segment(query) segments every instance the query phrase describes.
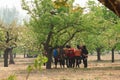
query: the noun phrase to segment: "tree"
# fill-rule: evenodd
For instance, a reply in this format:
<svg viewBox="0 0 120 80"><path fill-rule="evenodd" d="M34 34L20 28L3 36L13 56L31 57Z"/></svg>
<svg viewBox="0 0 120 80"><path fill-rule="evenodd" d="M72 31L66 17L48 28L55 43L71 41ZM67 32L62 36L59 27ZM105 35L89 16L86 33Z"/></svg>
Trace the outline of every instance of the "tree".
<svg viewBox="0 0 120 80"><path fill-rule="evenodd" d="M7 25L3 24L2 23L3 28L2 28L4 32L4 34L3 34L5 37L3 41L2 42L2 46L4 47L2 47L4 50L4 67L8 67L8 54L10 54L10 59L9 64L14 64L13 56L12 52L13 48L15 48L17 46L16 41L17 41L18 33L17 34L18 30L18 26L15 25L15 23L13 23L8 27Z"/></svg>
<svg viewBox="0 0 120 80"><path fill-rule="evenodd" d="M100 5L95 6L95 3L94 5L90 5L90 7L91 11L89 12L93 11L94 13L92 17L93 18L95 18L96 15L96 20L94 21L97 21L92 24L97 24L96 26L99 26L97 32L100 34L95 37L99 38L97 37L101 36L102 43L104 43L101 45L104 45L104 48L107 48L103 50L111 50L112 56L112 62L114 62L114 52L117 47L118 45L119 47L119 42L118 38L119 40L119 34L118 36L119 32L117 29L119 29L118 24L119 26L119 18L112 12L108 9L103 6L98 6ZM88 4L92 4L95 2L91 2ZM100 41L99 40L97 44L99 44ZM96 29L95 27L93 28Z"/></svg>
<svg viewBox="0 0 120 80"><path fill-rule="evenodd" d="M3 36L6 38L3 38L2 42L1 40L2 46L3 51L4 49L4 67L8 67L8 54L10 54L10 59L9 63L12 64L14 64L13 56L12 52L13 48L17 47L16 46L16 43L18 35L16 29L17 31L18 25L17 27L18 21L17 23L18 16L19 18L18 11L17 12L16 8L10 8L12 9L8 8L2 8L1 7L0 12L1 17L0 18L2 22L1 25L1 27L4 33L3 32Z"/></svg>
<svg viewBox="0 0 120 80"><path fill-rule="evenodd" d="M100 54L101 56L101 51L105 45L104 44L104 39L103 34L107 29L108 24L106 24L106 22L102 16L103 15L102 8L99 4L97 4L93 1L89 1L88 4L89 11L88 14L87 12L85 16L87 20L86 21L89 27L91 27L93 28L87 28L90 29L86 34L87 35L86 38L82 38L84 39L84 43L88 44L88 45L92 50L96 50L97 54L97 60L100 61L101 59Z"/></svg>
<svg viewBox="0 0 120 80"><path fill-rule="evenodd" d="M32 30L35 32L40 45L43 45L45 51L47 51L47 54L48 60L46 68L49 69L51 68L52 50L56 45L60 45L64 46L74 38L76 34L85 30L85 29L82 25L82 15L83 13L82 8L78 7L73 10L73 6L72 5L73 1L61 0L51 1L53 0L45 0L41 1L37 0L29 1L22 0L22 5L23 9L27 10L29 15L30 15L30 22L28 24L29 27L32 27ZM65 36L67 37L64 37Z"/></svg>
<svg viewBox="0 0 120 80"><path fill-rule="evenodd" d="M120 20L118 16L117 16L111 11L105 8L103 8L103 12L104 16L103 14L104 19L111 22L112 23L111 26L107 32L108 35L109 33L108 37L109 41L108 39L108 45L111 50L112 56L112 62L114 62L114 52L117 47L118 43L119 45L118 37L119 31L116 29L120 28L118 27L119 23L119 19Z"/></svg>
<svg viewBox="0 0 120 80"><path fill-rule="evenodd" d="M85 23L90 25L87 25L92 27L92 29L86 33L88 36L87 35L85 39L83 38L84 39L84 43L88 44L88 47L90 44L90 48L92 44L93 50L95 47L97 54L97 59L98 61L102 59L100 57L101 53L101 49L102 51L104 47L104 51L105 49L106 51L105 47L106 48L110 45L105 43L108 43L108 36L109 38L108 33L110 36L114 36L110 34L112 33L110 32L107 33L107 31L109 31L114 25L115 27L115 25L117 21L115 20L117 17L107 9L105 7L98 4L94 4L96 3L93 1L89 1L88 4L89 11L86 16L86 17L88 20L88 21L86 20L87 23ZM88 41L89 40L91 41Z"/></svg>

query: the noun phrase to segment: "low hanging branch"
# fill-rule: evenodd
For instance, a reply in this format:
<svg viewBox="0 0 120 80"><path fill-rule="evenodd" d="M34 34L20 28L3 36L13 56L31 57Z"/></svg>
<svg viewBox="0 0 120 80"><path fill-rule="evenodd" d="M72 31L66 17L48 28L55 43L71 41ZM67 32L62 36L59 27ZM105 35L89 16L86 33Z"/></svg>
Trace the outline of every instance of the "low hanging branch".
<svg viewBox="0 0 120 80"><path fill-rule="evenodd" d="M118 16L120 17L120 1L118 0L97 0L100 2L112 11Z"/></svg>
<svg viewBox="0 0 120 80"><path fill-rule="evenodd" d="M110 0L108 0L109 2L112 6L115 12L118 16L120 16L118 11L117 10L117 9L114 3Z"/></svg>

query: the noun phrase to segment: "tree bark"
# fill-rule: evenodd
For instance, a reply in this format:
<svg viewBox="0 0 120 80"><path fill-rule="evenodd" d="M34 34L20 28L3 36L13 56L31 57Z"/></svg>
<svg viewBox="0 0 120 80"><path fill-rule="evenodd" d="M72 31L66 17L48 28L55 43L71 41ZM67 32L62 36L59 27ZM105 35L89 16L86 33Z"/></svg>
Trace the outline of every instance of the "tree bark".
<svg viewBox="0 0 120 80"><path fill-rule="evenodd" d="M4 67L8 67L8 58L9 48L6 48L4 52Z"/></svg>
<svg viewBox="0 0 120 80"><path fill-rule="evenodd" d="M14 58L16 58L16 53L14 53Z"/></svg>
<svg viewBox="0 0 120 80"><path fill-rule="evenodd" d="M114 63L114 52L116 47L113 47L111 51L112 53L112 63Z"/></svg>
<svg viewBox="0 0 120 80"><path fill-rule="evenodd" d="M97 61L101 61L101 48L96 48L97 54Z"/></svg>
<svg viewBox="0 0 120 80"><path fill-rule="evenodd" d="M120 17L120 1L118 0L97 0L100 2L112 11L118 16Z"/></svg>
<svg viewBox="0 0 120 80"><path fill-rule="evenodd" d="M2 57L0 52L0 59Z"/></svg>
<svg viewBox="0 0 120 80"><path fill-rule="evenodd" d="M112 48L112 62L114 62L114 50Z"/></svg>
<svg viewBox="0 0 120 80"><path fill-rule="evenodd" d="M48 61L46 64L46 69L51 69L52 56L52 47L49 47L47 51L47 55Z"/></svg>
<svg viewBox="0 0 120 80"><path fill-rule="evenodd" d="M24 58L26 58L26 53L24 53Z"/></svg>
<svg viewBox="0 0 120 80"><path fill-rule="evenodd" d="M26 58L26 54L27 52L25 48L24 49L24 58Z"/></svg>
<svg viewBox="0 0 120 80"><path fill-rule="evenodd" d="M52 29L53 31L54 25L52 23L50 27L51 27L50 31L51 30L48 35L47 38L46 42L42 45L44 45L44 49L47 53L48 62L46 64L46 69L51 69L51 65L52 57L52 48L49 44L51 40L53 34Z"/></svg>
<svg viewBox="0 0 120 80"><path fill-rule="evenodd" d="M13 54L12 52L13 48L10 48L9 52L10 56L9 64L15 64Z"/></svg>

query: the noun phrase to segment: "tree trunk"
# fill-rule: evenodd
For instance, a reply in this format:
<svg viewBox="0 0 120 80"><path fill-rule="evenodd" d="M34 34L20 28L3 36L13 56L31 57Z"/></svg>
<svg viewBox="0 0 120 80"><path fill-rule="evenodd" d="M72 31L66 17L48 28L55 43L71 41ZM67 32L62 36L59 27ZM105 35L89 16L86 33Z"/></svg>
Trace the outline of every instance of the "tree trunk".
<svg viewBox="0 0 120 80"><path fill-rule="evenodd" d="M101 61L101 55L100 50L101 52L101 48L96 48L97 54L97 61Z"/></svg>
<svg viewBox="0 0 120 80"><path fill-rule="evenodd" d="M3 56L1 55L2 53L0 50L0 58Z"/></svg>
<svg viewBox="0 0 120 80"><path fill-rule="evenodd" d="M24 52L24 58L26 58L26 54Z"/></svg>
<svg viewBox="0 0 120 80"><path fill-rule="evenodd" d="M0 59L2 57L0 52Z"/></svg>
<svg viewBox="0 0 120 80"><path fill-rule="evenodd" d="M26 49L24 47L24 58L26 58Z"/></svg>
<svg viewBox="0 0 120 80"><path fill-rule="evenodd" d="M13 54L12 52L13 48L10 48L9 52L10 56L9 64L15 64Z"/></svg>
<svg viewBox="0 0 120 80"><path fill-rule="evenodd" d="M8 58L9 48L6 48L4 52L4 67L8 67Z"/></svg>
<svg viewBox="0 0 120 80"><path fill-rule="evenodd" d="M46 39L45 43L43 43L44 47L44 51L45 49L47 53L48 62L46 64L46 69L51 69L52 56L52 48L49 44L51 40L53 32L52 31L54 27L54 25L52 23L50 26L50 31L47 37L47 41Z"/></svg>
<svg viewBox="0 0 120 80"><path fill-rule="evenodd" d="M112 62L114 62L114 52L115 48L112 48L111 52L112 50Z"/></svg>
<svg viewBox="0 0 120 80"><path fill-rule="evenodd" d="M16 58L16 53L14 53L14 58Z"/></svg>
<svg viewBox="0 0 120 80"><path fill-rule="evenodd" d="M48 61L46 64L46 69L51 69L52 56L52 47L49 47L47 51L47 55Z"/></svg>

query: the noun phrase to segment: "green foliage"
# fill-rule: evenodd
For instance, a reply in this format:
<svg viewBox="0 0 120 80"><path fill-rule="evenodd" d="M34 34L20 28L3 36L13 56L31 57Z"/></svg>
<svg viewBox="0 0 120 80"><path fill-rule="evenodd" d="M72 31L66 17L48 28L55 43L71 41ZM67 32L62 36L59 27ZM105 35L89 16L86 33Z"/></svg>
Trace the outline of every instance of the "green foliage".
<svg viewBox="0 0 120 80"><path fill-rule="evenodd" d="M27 68L27 72L29 73L34 70L33 66L29 65Z"/></svg>
<svg viewBox="0 0 120 80"><path fill-rule="evenodd" d="M41 55L37 55L39 56L35 59L34 64L35 69L36 69L40 70L43 64L47 62L48 60L45 56Z"/></svg>
<svg viewBox="0 0 120 80"><path fill-rule="evenodd" d="M10 75L7 80L17 80L16 77L16 75Z"/></svg>
<svg viewBox="0 0 120 80"><path fill-rule="evenodd" d="M3 48L3 44L5 44L3 42L5 39L4 35L5 37L3 29L2 29L0 25L0 36L1 34L0 39L0 50L4 49Z"/></svg>
<svg viewBox="0 0 120 80"><path fill-rule="evenodd" d="M54 47L56 45L64 45L71 41L76 34L77 33L84 31L85 31L86 27L87 26L81 27L82 23L83 25L82 16L83 12L82 8L79 7L81 6L78 6L73 9L73 4L72 6L73 1L58 0L54 1L50 0L45 0L41 1L37 0L33 0L33 2L27 2L24 0L22 0L22 7L27 11L30 16L30 21L27 26L31 27L31 28L35 33L39 44L48 44L45 46L49 46L49 45ZM30 8L32 7L28 4L34 5L34 7ZM67 37L64 37L65 36Z"/></svg>
<svg viewBox="0 0 120 80"><path fill-rule="evenodd" d="M27 68L28 75L26 76L26 80L28 79L31 72L35 70L39 70L39 72L42 68L42 65L48 61L47 57L46 57L41 54L40 55L39 54L35 60L34 59L34 64L33 65L29 65Z"/></svg>
<svg viewBox="0 0 120 80"><path fill-rule="evenodd" d="M89 1L88 3L88 7L91 9L89 9L90 11L83 16L87 18L84 19L84 21L88 22L84 25L85 27L85 25L90 27L86 27L89 29L89 31L81 35L85 35L81 38L83 39L83 43L86 44L87 44L88 48L91 50L93 50L98 47L102 47L106 49L108 48L108 46L114 47L112 46L116 45L115 38L115 34L117 34L113 32L115 31L116 33L117 29L115 30L114 31L116 24L115 22L119 20L118 19L112 12L103 6L100 5L95 3L94 1ZM111 43L109 44L108 44L110 39ZM118 21L117 23L118 26ZM93 28L90 28L91 27Z"/></svg>
<svg viewBox="0 0 120 80"><path fill-rule="evenodd" d="M14 74L12 75L11 75L7 78L5 79L1 79L4 80L17 80L16 75Z"/></svg>
<svg viewBox="0 0 120 80"><path fill-rule="evenodd" d="M40 56L39 54L35 60L34 59L34 64L33 65L29 65L27 69L28 72L31 72L33 70L41 70L42 69L42 65L48 61L47 57L44 56L40 54Z"/></svg>
<svg viewBox="0 0 120 80"><path fill-rule="evenodd" d="M19 33L20 31L21 33L20 27L22 26L18 25L17 24L14 20L12 23L8 25L8 24L0 22L1 25L0 30L1 37L0 38L0 48L3 50L8 47L10 47L10 46L15 48L16 46L17 48L17 44ZM8 42L5 41L9 40L8 41ZM7 35L7 33L8 33L8 34Z"/></svg>
<svg viewBox="0 0 120 80"><path fill-rule="evenodd" d="M97 48L101 48L99 47L106 48L103 50L110 49L115 46L119 46L119 40L116 41L116 36L118 40L119 34L119 18L116 16L109 10L103 6L102 7L99 3L97 4L92 0L93 1L88 1L88 6L89 10L88 13L83 14L83 12L84 10L79 6L73 8L72 4L73 2L73 0L72 1L64 0L57 0L53 1L49 0L41 0L43 1L36 0L30 1L22 0L22 7L27 11L30 16L30 22L28 22L27 27L28 25L35 34L37 43L40 45L43 45L44 47L49 46L63 45L63 46L68 43L69 43L72 45L81 44L81 45L85 44L91 52L95 50ZM31 9L31 5L33 5L32 7ZM44 43L45 45L42 44Z"/></svg>

